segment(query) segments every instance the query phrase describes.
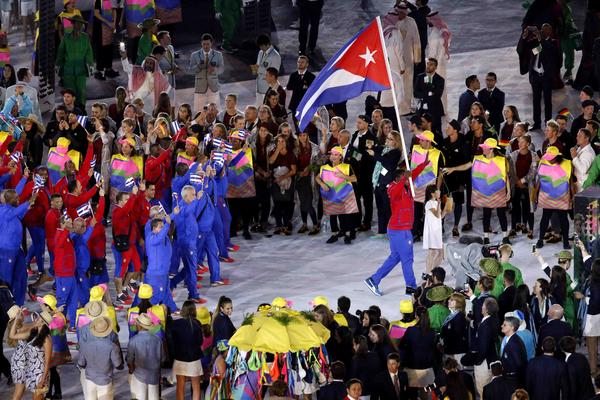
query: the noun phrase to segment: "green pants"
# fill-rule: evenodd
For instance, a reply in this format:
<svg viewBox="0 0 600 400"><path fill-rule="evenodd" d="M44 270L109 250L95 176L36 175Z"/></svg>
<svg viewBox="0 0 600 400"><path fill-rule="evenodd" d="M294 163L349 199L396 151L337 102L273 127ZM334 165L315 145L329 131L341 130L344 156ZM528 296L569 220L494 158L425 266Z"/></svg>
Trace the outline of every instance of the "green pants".
<svg viewBox="0 0 600 400"><path fill-rule="evenodd" d="M230 16L224 13L221 18L220 21L223 33L223 46L229 49L232 45L232 41L234 37L236 29L240 19L238 15Z"/></svg>
<svg viewBox="0 0 600 400"><path fill-rule="evenodd" d="M574 40L568 37L564 37L560 39L560 44L561 50L564 55L564 65L566 72L571 72L574 67L575 51L575 47Z"/></svg>
<svg viewBox="0 0 600 400"><path fill-rule="evenodd" d="M63 84L64 88L69 88L75 92L76 100L77 103L85 106L87 98L86 93L86 85L87 77L86 75L78 76L72 76L74 75L69 76L65 75L63 78Z"/></svg>

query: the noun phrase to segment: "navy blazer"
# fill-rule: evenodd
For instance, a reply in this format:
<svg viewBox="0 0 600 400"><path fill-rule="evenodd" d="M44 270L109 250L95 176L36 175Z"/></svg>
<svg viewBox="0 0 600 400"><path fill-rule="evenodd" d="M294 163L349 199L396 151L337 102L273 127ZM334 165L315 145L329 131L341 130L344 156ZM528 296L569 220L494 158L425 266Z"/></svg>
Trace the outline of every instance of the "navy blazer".
<svg viewBox="0 0 600 400"><path fill-rule="evenodd" d="M375 384L371 396L371 400L402 400L406 398L405 393L408 388L408 377L405 371L400 370L397 372L400 388L400 396L397 396L390 374L387 369L379 373L375 378Z"/></svg>
<svg viewBox="0 0 600 400"><path fill-rule="evenodd" d="M488 400L511 400L513 394L518 388L518 386L516 378L511 376L497 376L492 379L488 384L484 386L483 391L483 399Z"/></svg>
<svg viewBox="0 0 600 400"><path fill-rule="evenodd" d="M458 312L446 323L442 325L441 332L441 338L443 339L444 353L447 354L465 354L468 350L468 337L467 339L468 331L468 325L465 314L462 312Z"/></svg>
<svg viewBox="0 0 600 400"><path fill-rule="evenodd" d="M542 354L541 345L544 338L549 336L554 338L557 345L557 350L555 354L558 355L560 354L562 359L564 359L564 353L561 352L558 346L558 344L563 337L573 335L573 331L571 327L567 322L559 320L551 320L541 326L538 337L538 344L537 348L538 354Z"/></svg>
<svg viewBox="0 0 600 400"><path fill-rule="evenodd" d="M497 350L499 323L497 317L491 316L483 321L478 325L473 347L471 350L476 353L474 361L476 366L486 361L488 366L494 361L498 360Z"/></svg>
<svg viewBox="0 0 600 400"><path fill-rule="evenodd" d="M527 391L531 400L552 400L571 399L569 389L569 382L566 364L552 356L543 355L534 358L529 363L527 370Z"/></svg>
<svg viewBox="0 0 600 400"><path fill-rule="evenodd" d="M440 75L436 73L432 76L431 83L426 82L427 73L422 73L417 76L415 80L414 93L415 98L421 99L420 111L429 113L435 118L441 118L441 116L445 115L443 104L441 98L444 91L445 80Z"/></svg>
<svg viewBox="0 0 600 400"><path fill-rule="evenodd" d="M503 371L505 375L514 376L516 377L519 387L524 387L526 378L527 358L527 354L525 346L520 337L515 333L508 341L505 346L501 355L501 359L503 367Z"/></svg>
<svg viewBox="0 0 600 400"><path fill-rule="evenodd" d="M503 110L505 103L505 93L498 88L494 88L490 94L487 88L484 88L479 91L477 96L478 100L489 113L489 120L490 124L494 126L498 132L501 122L504 120L503 115Z"/></svg>
<svg viewBox="0 0 600 400"><path fill-rule="evenodd" d="M569 380L570 394L572 400L587 400L592 398L595 393L594 386L590 377L591 373L587 358L583 354L577 353L572 353L566 362Z"/></svg>
<svg viewBox="0 0 600 400"><path fill-rule="evenodd" d="M465 118L470 114L471 107L474 102L478 101L477 97L473 91L468 89L460 95L459 100L459 108L457 121L461 122Z"/></svg>
<svg viewBox="0 0 600 400"><path fill-rule="evenodd" d="M334 381L320 388L317 393L317 400L339 400L344 399L347 394L345 383L341 381Z"/></svg>

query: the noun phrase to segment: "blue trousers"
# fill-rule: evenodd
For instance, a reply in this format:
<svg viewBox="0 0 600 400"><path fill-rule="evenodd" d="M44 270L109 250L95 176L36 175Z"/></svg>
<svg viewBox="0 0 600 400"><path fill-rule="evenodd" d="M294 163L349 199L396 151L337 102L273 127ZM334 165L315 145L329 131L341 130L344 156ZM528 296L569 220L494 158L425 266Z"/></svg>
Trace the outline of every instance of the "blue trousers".
<svg viewBox="0 0 600 400"><path fill-rule="evenodd" d="M216 242L217 248L218 248L219 256L226 258L230 257L229 256L225 238L225 233L224 228L225 226L223 222L223 217L219 211L215 215L213 223L213 231ZM229 227L230 221L229 221L227 226Z"/></svg>
<svg viewBox="0 0 600 400"><path fill-rule="evenodd" d="M183 243L178 245L178 253L180 258L183 262L183 267L171 281L170 285L173 289L183 280L188 288L189 298L198 298L199 296L196 286L197 282L197 246L193 245L190 243Z"/></svg>
<svg viewBox="0 0 600 400"><path fill-rule="evenodd" d="M177 274L179 270L180 261L179 248L179 247L176 242L175 244L172 248L172 253L171 257L169 273L172 274Z"/></svg>
<svg viewBox="0 0 600 400"><path fill-rule="evenodd" d="M50 276L54 276L54 252L52 251L48 251L49 255L49 274Z"/></svg>
<svg viewBox="0 0 600 400"><path fill-rule="evenodd" d="M0 277L10 285L16 304L22 307L25 302L27 287L27 274L24 255L21 249L0 249Z"/></svg>
<svg viewBox="0 0 600 400"><path fill-rule="evenodd" d="M167 306L172 312L178 309L172 297L169 284L169 279L168 274L146 274L144 277L144 282L152 286L153 290L153 295L151 299L151 303L155 305L158 304L163 304Z"/></svg>
<svg viewBox="0 0 600 400"><path fill-rule="evenodd" d="M213 231L208 231L206 232L199 232L197 243L198 254L203 254L205 251L207 255L211 283L215 282L220 280L220 265L218 255L218 250L216 240Z"/></svg>
<svg viewBox="0 0 600 400"><path fill-rule="evenodd" d="M45 240L45 231L44 227L30 227L26 229L28 230L33 244L29 248L25 260L25 265L29 265L31 260L35 255L38 272L45 273L44 264Z"/></svg>
<svg viewBox="0 0 600 400"><path fill-rule="evenodd" d="M79 303L81 307L85 306L89 300L90 285L88 277L86 275L85 271L78 269L76 270L77 288L77 298Z"/></svg>
<svg viewBox="0 0 600 400"><path fill-rule="evenodd" d="M390 245L390 254L383 264L370 278L378 285L384 277L388 275L396 266L398 263L402 263L402 268L406 286L416 288L416 282L413 269L413 238L410 230L396 230L388 229L388 234Z"/></svg>
<svg viewBox="0 0 600 400"><path fill-rule="evenodd" d="M77 307L78 300L77 295L77 283L75 277L56 277L55 281L56 283L56 288L57 306L65 305L65 307L70 323L70 327L75 327Z"/></svg>
<svg viewBox="0 0 600 400"><path fill-rule="evenodd" d="M221 217L221 221L223 226L223 230L222 234L225 242L225 247L227 248L232 246L230 239L230 228L232 217L227 204L223 197L219 197L217 200L217 208Z"/></svg>

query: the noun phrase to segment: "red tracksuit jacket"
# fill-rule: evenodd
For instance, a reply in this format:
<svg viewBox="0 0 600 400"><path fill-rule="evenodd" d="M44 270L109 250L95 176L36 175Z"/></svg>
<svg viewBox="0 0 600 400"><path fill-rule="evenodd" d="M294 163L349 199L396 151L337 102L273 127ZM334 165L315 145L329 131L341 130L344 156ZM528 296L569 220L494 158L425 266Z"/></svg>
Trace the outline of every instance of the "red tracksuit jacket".
<svg viewBox="0 0 600 400"><path fill-rule="evenodd" d="M56 277L74 277L76 265L75 259L76 259L74 247L71 239L69 235L69 231L64 229L59 228L56 232L55 239L55 245L54 249L55 259L54 268Z"/></svg>

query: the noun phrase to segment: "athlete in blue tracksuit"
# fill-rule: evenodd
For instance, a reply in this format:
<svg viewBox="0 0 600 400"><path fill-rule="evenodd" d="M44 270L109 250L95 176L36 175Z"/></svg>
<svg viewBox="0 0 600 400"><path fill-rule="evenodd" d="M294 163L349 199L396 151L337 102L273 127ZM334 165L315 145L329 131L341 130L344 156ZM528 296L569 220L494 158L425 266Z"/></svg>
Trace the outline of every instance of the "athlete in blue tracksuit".
<svg viewBox="0 0 600 400"><path fill-rule="evenodd" d="M220 232L215 232L215 236L219 236L217 240L219 247L221 257L229 258L228 250L234 247L233 246L230 240L230 227L232 218L226 200L226 194L228 185L228 181L226 173L226 169L223 163L213 163L216 173L214 180L214 200L221 222L222 228Z"/></svg>
<svg viewBox="0 0 600 400"><path fill-rule="evenodd" d="M22 306L25 302L27 283L27 275L25 263L25 256L21 248L21 243L23 235L23 230L22 219L35 200L37 194L32 195L30 200L19 205L19 196L16 190L8 189L3 192L3 204L0 204L0 247L0 276L5 282L10 282L16 304ZM22 181L24 186L25 177Z"/></svg>
<svg viewBox="0 0 600 400"><path fill-rule="evenodd" d="M85 221L79 218L74 221L74 226L75 232L71 233L70 236L74 246L76 257L76 270L77 292L77 297L74 301L78 301L81 307L85 306L89 300L90 281L87 273L90 266L91 258L88 246L88 242L92 234L94 228L91 224L86 230L85 225Z"/></svg>
<svg viewBox="0 0 600 400"><path fill-rule="evenodd" d="M178 256L183 262L183 268L171 281L171 288L175 288L180 281L184 280L188 289L189 298L195 300L200 300L196 286L197 280L197 249L198 227L197 219L200 214L201 210L200 200L196 199L195 189L191 186L187 185L182 188L181 193L182 201L180 201L178 206L174 208L175 219L175 223L177 231L177 243Z"/></svg>
<svg viewBox="0 0 600 400"><path fill-rule="evenodd" d="M192 172L192 168L189 168L185 163L178 163L175 168L176 175L172 180L172 192L173 198L172 207L174 208L179 202L181 198L181 191L184 186L189 184L190 176ZM174 277L178 272L181 258L179 254L178 236L176 233L175 240L175 246L173 246L169 273ZM197 167L197 162L191 165L195 170Z"/></svg>
<svg viewBox="0 0 600 400"><path fill-rule="evenodd" d="M153 295L150 301L153 304L165 304L172 312L178 309L170 292L169 277L169 271L172 248L171 242L168 234L171 220L171 216L165 216L165 221L157 217L148 221L145 226L145 247L148 260L147 269L144 278L144 282L152 286L153 291Z"/></svg>

